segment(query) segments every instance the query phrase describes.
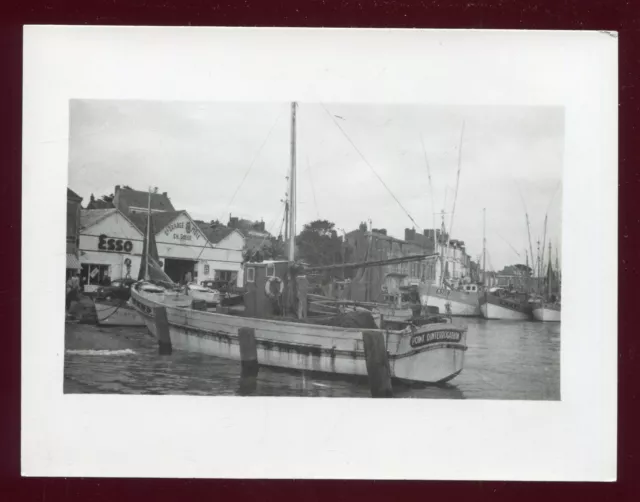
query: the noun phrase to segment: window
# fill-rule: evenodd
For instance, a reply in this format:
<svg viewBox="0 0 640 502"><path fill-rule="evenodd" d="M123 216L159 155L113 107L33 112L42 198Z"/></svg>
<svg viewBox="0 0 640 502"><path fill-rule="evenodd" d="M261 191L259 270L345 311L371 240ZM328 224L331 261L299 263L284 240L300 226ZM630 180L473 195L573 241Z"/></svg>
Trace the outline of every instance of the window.
<svg viewBox="0 0 640 502"><path fill-rule="evenodd" d="M102 283L104 277L109 274L109 265L91 264L82 264L81 267L82 267L81 276L83 281L85 285L98 285Z"/></svg>
<svg viewBox="0 0 640 502"><path fill-rule="evenodd" d="M218 270L217 273L217 280L223 282L231 282L233 279L234 272L233 271L225 270Z"/></svg>
<svg viewBox="0 0 640 502"><path fill-rule="evenodd" d="M275 277L275 265L273 264L268 264L266 270L266 276L269 277Z"/></svg>
<svg viewBox="0 0 640 502"><path fill-rule="evenodd" d="M253 267L249 267L251 268L247 268L247 277L246 279L248 283L251 282L255 282L255 268Z"/></svg>

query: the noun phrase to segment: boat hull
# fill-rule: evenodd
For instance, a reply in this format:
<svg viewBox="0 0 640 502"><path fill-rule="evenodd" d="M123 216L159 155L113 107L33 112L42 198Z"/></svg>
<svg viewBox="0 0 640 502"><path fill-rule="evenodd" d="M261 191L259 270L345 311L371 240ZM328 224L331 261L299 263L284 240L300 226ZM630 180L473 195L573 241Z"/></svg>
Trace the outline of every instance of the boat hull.
<svg viewBox="0 0 640 502"><path fill-rule="evenodd" d="M544 322L561 322L561 312L560 308L555 306L544 305L535 307L532 312L534 320Z"/></svg>
<svg viewBox="0 0 640 502"><path fill-rule="evenodd" d="M480 308L482 315L485 319L504 320L531 320L531 310L528 306L515 301L507 300L488 294L480 300Z"/></svg>
<svg viewBox="0 0 640 502"><path fill-rule="evenodd" d="M94 304L97 318L97 323L101 325L114 326L144 326L145 322L134 307L124 301L120 302L94 300Z"/></svg>
<svg viewBox="0 0 640 502"><path fill-rule="evenodd" d="M468 292L449 290L442 288L429 287L426 293L421 294L421 302L423 306L431 306L438 307L440 313L453 316L472 317L479 317L481 314L479 300L479 294L475 292Z"/></svg>
<svg viewBox="0 0 640 502"><path fill-rule="evenodd" d="M347 328L246 317L167 307L167 315L172 346L178 349L206 354L232 360L240 360L238 333L239 328L254 328L258 359L260 365L299 370L358 376L366 376L367 372L362 329ZM408 382L435 383L443 382L455 377L463 369L466 346L466 329L446 323L399 331L382 331L387 346L392 377ZM156 328L152 307L159 306L135 294L134 303L150 332L156 336Z"/></svg>

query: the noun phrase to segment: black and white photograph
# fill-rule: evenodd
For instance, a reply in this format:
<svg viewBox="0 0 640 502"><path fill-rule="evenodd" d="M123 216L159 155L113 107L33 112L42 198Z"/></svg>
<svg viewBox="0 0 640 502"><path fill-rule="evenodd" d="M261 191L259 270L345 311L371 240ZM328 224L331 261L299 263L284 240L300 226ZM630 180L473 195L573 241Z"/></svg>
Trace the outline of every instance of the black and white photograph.
<svg viewBox="0 0 640 502"><path fill-rule="evenodd" d="M97 26L26 26L24 30L22 182L21 447L22 476L158 478L566 481L611 481L617 478L617 36L604 32Z"/></svg>
<svg viewBox="0 0 640 502"><path fill-rule="evenodd" d="M202 103L143 101L71 100L70 113L65 348L65 392L348 397L389 397L560 400L562 189L564 111L562 107L456 106L308 103Z"/></svg>

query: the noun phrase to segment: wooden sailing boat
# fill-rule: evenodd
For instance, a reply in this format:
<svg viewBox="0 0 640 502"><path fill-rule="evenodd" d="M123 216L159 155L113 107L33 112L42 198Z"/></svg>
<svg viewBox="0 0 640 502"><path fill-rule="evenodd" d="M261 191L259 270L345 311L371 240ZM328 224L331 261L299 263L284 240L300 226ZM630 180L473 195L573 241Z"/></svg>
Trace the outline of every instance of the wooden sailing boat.
<svg viewBox="0 0 640 502"><path fill-rule="evenodd" d="M448 242L449 236L446 232L443 209L439 243L440 251L440 276L436 278L435 283L424 283L419 287L422 306L438 308L439 312L451 316L464 316L473 317L480 316L479 298L480 288L478 284L468 283L455 284L447 280L449 260L448 253ZM458 189L460 177L464 128L463 122L460 139L456 187L453 210L451 215L450 232L453 226ZM425 161L429 167L425 149ZM434 234L434 246L437 241ZM432 178L429 171L429 180ZM453 263L455 268L455 260Z"/></svg>
<svg viewBox="0 0 640 502"><path fill-rule="evenodd" d="M131 289L136 288L139 293L151 298L163 299L177 306L190 307L192 302L191 298L170 291L176 288L172 281L164 272L160 266L151 213L151 189L149 191L148 213L142 257L138 278L139 282L133 285ZM98 324L108 326L144 326L145 322L131 302L123 299L94 299L94 303Z"/></svg>
<svg viewBox="0 0 640 502"><path fill-rule="evenodd" d="M302 266L295 263L296 177L296 103L291 104L291 181L289 216L289 257L285 281L276 280L275 275L267 275L267 268L281 264L257 264L251 273L247 267L247 281L252 287L245 297L245 302L250 308L242 315L232 315L195 310L172 305L164 299L155 299L143 294L136 288L132 288L132 303L142 316L150 332L157 335L153 307L165 305L172 345L177 348L235 360L240 360L238 333L240 328L251 328L255 332L258 360L262 365L347 375L367 375L362 328L347 328L329 325L315 324L305 316L307 280ZM466 327L458 327L445 320L441 322L407 327L402 330L382 330L389 356L390 369L392 378L414 382L431 383L449 381L462 371L466 348ZM276 317L263 307L274 304L281 305L294 315Z"/></svg>
<svg viewBox="0 0 640 502"><path fill-rule="evenodd" d="M560 290L557 266L555 273L552 267L551 258L551 243L549 243L549 257L546 280L546 293L541 301L534 306L532 313L534 320L538 321L561 322L561 313Z"/></svg>

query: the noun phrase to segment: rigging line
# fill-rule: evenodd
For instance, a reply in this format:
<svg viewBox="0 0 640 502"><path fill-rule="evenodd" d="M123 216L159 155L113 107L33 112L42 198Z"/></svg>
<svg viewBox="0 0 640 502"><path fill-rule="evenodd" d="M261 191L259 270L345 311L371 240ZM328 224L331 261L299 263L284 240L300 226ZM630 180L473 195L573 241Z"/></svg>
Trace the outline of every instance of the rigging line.
<svg viewBox="0 0 640 502"><path fill-rule="evenodd" d="M501 235L497 232L495 232L499 237L507 243L516 254L518 257L522 257L521 256L517 250Z"/></svg>
<svg viewBox="0 0 640 502"><path fill-rule="evenodd" d="M458 155L458 166L456 183L454 199L449 230L450 235L453 237L453 233L452 232L456 205L460 178L461 164L462 154L463 138L465 126L465 121L463 121L462 126L460 138L459 148Z"/></svg>
<svg viewBox="0 0 640 502"><path fill-rule="evenodd" d="M433 188L430 167L428 160L426 149L422 135L420 133L420 138L421 142L426 165L430 190L432 211L432 223L434 231L434 243L435 241L435 230L436 226L435 209L435 202L433 192Z"/></svg>
<svg viewBox="0 0 640 502"><path fill-rule="evenodd" d="M559 189L561 185L561 181L558 181L556 188L552 196L546 211L546 213L548 213L550 208Z"/></svg>
<svg viewBox="0 0 640 502"><path fill-rule="evenodd" d="M282 109L277 113L276 118L263 142L257 152L250 164L241 181L232 196L225 211L225 215L226 215L234 200L239 191L250 173L255 163L259 157L263 149L280 119L282 113ZM222 218L224 219L224 214Z"/></svg>
<svg viewBox="0 0 640 502"><path fill-rule="evenodd" d="M309 173L309 177L311 185L313 197L318 219L320 219L320 215L317 203L316 194L314 184L313 182L312 171L308 156L307 155L306 161L307 159L307 164Z"/></svg>
<svg viewBox="0 0 640 502"><path fill-rule="evenodd" d="M338 128L360 156L380 182L416 227L420 230L423 229L416 223L414 219L390 189L357 147L341 126L338 123L333 116L321 102L321 105L332 121Z"/></svg>
<svg viewBox="0 0 640 502"><path fill-rule="evenodd" d="M271 233L276 222L279 218L279 213L271 222L268 228L267 235L264 236L262 240L258 246L252 248L251 253L246 261L249 262L256 254L262 247L267 239L268 236L272 236ZM283 222L284 220L284 212L285 210L283 206L282 212L283 210Z"/></svg>

